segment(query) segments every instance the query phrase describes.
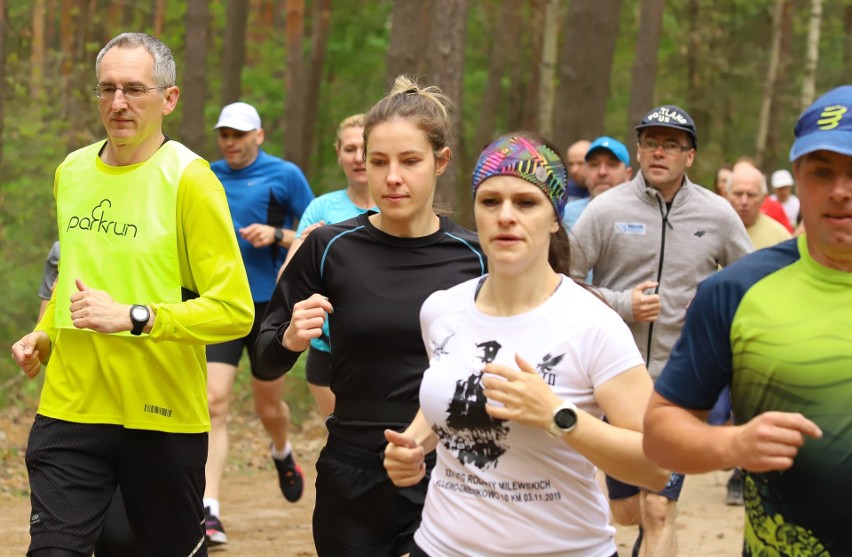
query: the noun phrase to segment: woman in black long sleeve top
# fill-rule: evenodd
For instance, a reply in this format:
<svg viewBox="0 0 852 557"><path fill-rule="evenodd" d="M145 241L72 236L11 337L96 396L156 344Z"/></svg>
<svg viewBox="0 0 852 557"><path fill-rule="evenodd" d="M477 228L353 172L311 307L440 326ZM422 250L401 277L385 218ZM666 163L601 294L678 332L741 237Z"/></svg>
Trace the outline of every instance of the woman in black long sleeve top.
<svg viewBox="0 0 852 557"><path fill-rule="evenodd" d="M313 521L315 543L319 556L396 556L408 553L419 521L429 475L417 486L401 489L393 487L382 467L385 429L403 430L417 412L420 381L428 363L419 325L419 309L427 296L438 289L446 289L486 271L476 235L433 213L432 204L437 179L450 161L450 123L442 95L433 87L423 89L407 78L399 77L390 94L372 108L365 121L365 153L370 191L380 210L338 224L321 227L310 234L287 267L270 302L257 342L261 370L270 379L287 372L312 339L320 334L324 315L328 313L332 353L331 388L337 399L334 413L328 420L329 439L317 463L316 504Z"/></svg>

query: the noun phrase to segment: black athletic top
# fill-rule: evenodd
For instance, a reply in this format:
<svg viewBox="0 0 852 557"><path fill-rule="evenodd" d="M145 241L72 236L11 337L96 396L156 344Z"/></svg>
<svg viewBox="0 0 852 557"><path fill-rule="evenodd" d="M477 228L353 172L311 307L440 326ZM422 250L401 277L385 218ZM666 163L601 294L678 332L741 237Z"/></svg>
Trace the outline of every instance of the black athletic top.
<svg viewBox="0 0 852 557"><path fill-rule="evenodd" d="M401 238L383 233L369 222L371 211L352 219L321 227L311 233L288 265L274 292L263 321L256 345L261 377L274 378L288 372L300 355L281 346L282 336L290 321L294 304L318 293L327 296L334 309L329 316L331 355L331 389L336 396L335 412L327 423L331 437L367 450L380 451L386 444L382 431L388 427L407 426L416 413L422 374L429 365L419 325L419 309L430 294L483 274L487 266L475 234L441 216L439 230L431 235L417 238Z"/></svg>

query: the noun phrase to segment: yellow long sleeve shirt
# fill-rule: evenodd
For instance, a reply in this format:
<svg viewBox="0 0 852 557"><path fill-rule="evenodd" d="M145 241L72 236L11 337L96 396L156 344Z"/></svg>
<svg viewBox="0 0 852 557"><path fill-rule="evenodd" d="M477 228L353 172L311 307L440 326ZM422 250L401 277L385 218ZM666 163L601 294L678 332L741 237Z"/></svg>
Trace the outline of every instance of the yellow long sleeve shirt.
<svg viewBox="0 0 852 557"><path fill-rule="evenodd" d="M205 345L242 337L249 333L254 317L250 289L233 230L224 190L204 159L196 158L184 146L169 140L148 162L115 168L104 164L97 155L101 142L71 155L57 170L55 184L62 251L57 289L36 329L47 332L52 345L39 410L42 415L72 422L118 424L128 428L185 433L209 431L209 415L207 406ZM86 224L83 220L63 222L62 204L69 199L68 191L72 189L75 206L101 207L100 217L103 221L118 213L111 230L114 235L128 230L115 223L128 223L127 213L138 228L146 227L146 214L155 214L149 207L134 213L120 207L138 200L138 204L148 204L151 196L168 190L168 172L161 173L157 165L174 166L175 159L189 155L191 162L179 167L179 182L173 199L160 204L175 210L174 278L179 276L180 285L165 285L178 294L161 299L121 299L112 292L133 292L126 286L135 279L127 269L145 269L146 256L157 262L164 259L146 252L144 234L134 239L133 249L109 251L107 266L102 261L107 257L96 249L82 249L79 240L62 242L69 229ZM63 325L67 295L76 277L67 272L72 268L90 273L89 286L105 290L119 302L149 305L157 316L151 333L136 337L125 334L104 334ZM120 201L101 205L104 187L131 183L134 190L118 195ZM96 244L111 228L89 224L86 231ZM76 176L72 182L62 173L83 172L88 182ZM180 293L192 292L198 296L182 300ZM164 281L168 271L148 279ZM81 203L79 196L91 197Z"/></svg>

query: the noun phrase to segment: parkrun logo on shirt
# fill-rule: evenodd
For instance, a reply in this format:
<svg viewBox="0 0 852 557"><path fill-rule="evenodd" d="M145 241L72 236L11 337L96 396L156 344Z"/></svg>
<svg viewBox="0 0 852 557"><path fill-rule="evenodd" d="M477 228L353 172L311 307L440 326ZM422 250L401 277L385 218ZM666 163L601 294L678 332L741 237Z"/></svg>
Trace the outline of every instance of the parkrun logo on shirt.
<svg viewBox="0 0 852 557"><path fill-rule="evenodd" d="M107 199L103 199L98 205L94 207L88 216L72 216L69 220L66 231L73 229L78 229L119 236L126 236L131 235L135 238L138 230L136 225L127 223L121 223L108 219L106 212L112 205L111 201Z"/></svg>

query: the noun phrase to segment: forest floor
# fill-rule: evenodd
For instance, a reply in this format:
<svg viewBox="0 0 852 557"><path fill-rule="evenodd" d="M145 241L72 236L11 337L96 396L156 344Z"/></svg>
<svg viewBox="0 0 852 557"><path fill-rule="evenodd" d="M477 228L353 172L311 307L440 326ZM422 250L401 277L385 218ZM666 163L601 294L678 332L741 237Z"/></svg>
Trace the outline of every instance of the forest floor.
<svg viewBox="0 0 852 557"><path fill-rule="evenodd" d="M241 404L230 418L231 449L222 496L222 518L229 540L228 544L210 550L211 555L222 557L309 557L315 555L311 533L311 516L314 500L315 462L325 438L324 423L311 411L293 433L293 445L306 477L304 497L295 504L288 504L279 493L276 474L268 456L267 442L261 424L251 413L250 404ZM728 507L724 503L727 473L718 472L688 477L681 498L677 523L680 556L720 557L740 555L743 526L743 507ZM29 542L28 527L29 503L24 454L34 406L17 404L0 411L0 557L19 557L25 554ZM616 540L620 557L629 556L637 533L636 527L618 527Z"/></svg>

